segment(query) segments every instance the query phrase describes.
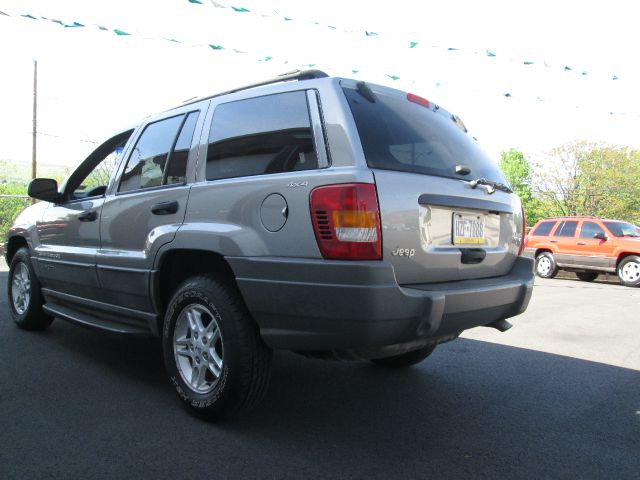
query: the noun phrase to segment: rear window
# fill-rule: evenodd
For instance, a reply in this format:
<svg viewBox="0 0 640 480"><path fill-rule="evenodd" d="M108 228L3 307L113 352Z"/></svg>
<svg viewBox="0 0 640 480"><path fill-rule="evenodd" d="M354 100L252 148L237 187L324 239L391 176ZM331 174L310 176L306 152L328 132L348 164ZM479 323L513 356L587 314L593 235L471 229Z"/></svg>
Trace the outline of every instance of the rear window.
<svg viewBox="0 0 640 480"><path fill-rule="evenodd" d="M561 237L573 237L575 234L578 221L563 221L556 231L554 236Z"/></svg>
<svg viewBox="0 0 640 480"><path fill-rule="evenodd" d="M393 96L376 92L374 103L367 99L356 90L351 88L343 88L357 127L368 165L373 168L411 172L453 178L484 178L506 184L506 180L496 163L492 162L471 137L461 129L454 116L441 109L423 106L407 100L406 96ZM470 174L464 176L456 175L455 170L457 165L464 165L470 169Z"/></svg>
<svg viewBox="0 0 640 480"><path fill-rule="evenodd" d="M536 227L534 229L531 233L532 236L543 236L548 235L551 231L556 222L554 221L545 221L541 223Z"/></svg>

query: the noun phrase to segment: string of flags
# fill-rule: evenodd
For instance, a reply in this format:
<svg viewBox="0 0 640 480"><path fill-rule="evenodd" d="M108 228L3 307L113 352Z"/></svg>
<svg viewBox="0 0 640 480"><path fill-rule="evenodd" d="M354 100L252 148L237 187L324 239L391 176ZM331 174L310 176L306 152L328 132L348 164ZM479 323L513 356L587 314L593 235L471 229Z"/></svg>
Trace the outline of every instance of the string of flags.
<svg viewBox="0 0 640 480"><path fill-rule="evenodd" d="M150 35L133 30L125 30L100 24L94 24L78 21L64 21L60 19L34 15L30 13L12 14L0 11L0 16L23 18L32 21L49 21L64 28L77 29L97 29L104 32L112 33L118 36L136 36L148 39L162 40L180 44L191 47L207 47L212 51L224 51L239 54L251 54L246 48L235 48L231 45L223 45L218 42L206 44L202 43L194 43L169 36ZM226 9L230 12L246 15L258 15L262 17L274 17L279 18L286 22L296 22L295 19L281 14L275 10L268 12L256 12L244 7L211 0L211 7L218 9ZM500 56L498 52L487 49L483 51L475 50L467 50L456 47L440 47L432 44L429 48L436 48L444 52L459 52L474 55L485 55L489 60ZM365 30L339 29L344 33L363 35L363 38L378 37L387 37L384 33ZM291 66L287 58L274 55L260 55L255 61L265 62L278 61ZM416 51L423 47L419 41L415 40L397 42L398 45L402 45L410 51ZM303 21L321 27L337 30L336 26L317 22ZM399 74L384 73L385 76L394 82L402 78ZM297 64L297 68L311 68L318 67L316 63ZM190 4L204 6L205 2L201 0L183 0ZM530 59L522 59L522 65L526 67L537 63ZM507 91L499 94L508 100L514 97L514 93ZM569 65L564 65L560 71L573 72L574 68ZM361 71L360 67L351 68L351 74L357 76ZM582 78L590 74L585 70L576 70ZM609 80L614 81L621 80L618 75L612 75ZM444 84L439 81L434 83L436 88L440 87ZM537 96L536 100L541 102L545 101L543 97ZM552 68L547 63L543 62L544 68ZM609 112L611 116L619 112Z"/></svg>

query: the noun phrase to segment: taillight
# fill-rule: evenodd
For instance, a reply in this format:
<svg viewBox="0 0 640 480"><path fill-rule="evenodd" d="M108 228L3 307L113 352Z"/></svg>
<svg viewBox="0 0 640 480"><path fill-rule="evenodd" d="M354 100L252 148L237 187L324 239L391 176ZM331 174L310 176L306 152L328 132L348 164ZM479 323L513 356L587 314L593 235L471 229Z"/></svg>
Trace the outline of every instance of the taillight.
<svg viewBox="0 0 640 480"><path fill-rule="evenodd" d="M353 183L317 187L311 192L310 199L311 215L316 239L320 250L324 258L331 259L364 260L380 260L382 256L382 246L379 210L375 184Z"/></svg>
<svg viewBox="0 0 640 480"><path fill-rule="evenodd" d="M525 246L526 240L526 218L524 208L525 207L521 206L521 212L522 226L521 239L520 246L518 252L518 256L522 255L524 249L526 245Z"/></svg>

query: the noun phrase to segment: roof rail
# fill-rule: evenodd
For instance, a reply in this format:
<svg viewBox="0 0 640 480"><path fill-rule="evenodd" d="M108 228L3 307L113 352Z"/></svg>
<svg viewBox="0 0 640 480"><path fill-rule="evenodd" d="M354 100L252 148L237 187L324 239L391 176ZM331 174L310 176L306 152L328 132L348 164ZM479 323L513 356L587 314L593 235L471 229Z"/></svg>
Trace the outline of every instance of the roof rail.
<svg viewBox="0 0 640 480"><path fill-rule="evenodd" d="M295 70L281 74L274 78L247 85L205 97L194 99L187 99L180 107L201 101L253 88L282 82L295 80L299 81L306 80L324 78L329 77L329 75L321 70L313 69L311 70Z"/></svg>

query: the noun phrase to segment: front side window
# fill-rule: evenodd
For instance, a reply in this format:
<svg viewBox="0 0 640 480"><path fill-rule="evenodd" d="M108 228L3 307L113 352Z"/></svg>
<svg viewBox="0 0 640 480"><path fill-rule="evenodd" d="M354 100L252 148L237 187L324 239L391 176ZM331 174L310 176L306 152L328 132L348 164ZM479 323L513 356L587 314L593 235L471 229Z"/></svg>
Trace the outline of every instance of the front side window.
<svg viewBox="0 0 640 480"><path fill-rule="evenodd" d="M219 105L215 111L209 137L206 171L206 180L210 180L314 169L319 167L314 147L306 93L299 91L253 98Z"/></svg>
<svg viewBox="0 0 640 480"><path fill-rule="evenodd" d="M575 234L578 221L563 221L556 231L554 236L561 237L573 237Z"/></svg>
<svg viewBox="0 0 640 480"><path fill-rule="evenodd" d="M580 234L580 238L587 239L593 239L595 234L605 234L604 230L600 227L597 223L589 221L584 221L582 225Z"/></svg>
<svg viewBox="0 0 640 480"><path fill-rule="evenodd" d="M193 112L187 115L180 115L155 122L148 125L139 138L129 158L121 180L119 191L124 192L170 184L180 184L185 182L187 159L197 119L198 112Z"/></svg>

